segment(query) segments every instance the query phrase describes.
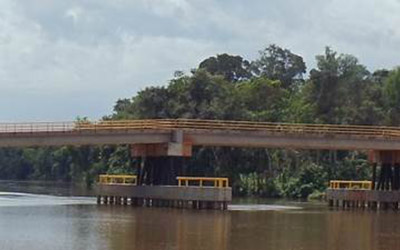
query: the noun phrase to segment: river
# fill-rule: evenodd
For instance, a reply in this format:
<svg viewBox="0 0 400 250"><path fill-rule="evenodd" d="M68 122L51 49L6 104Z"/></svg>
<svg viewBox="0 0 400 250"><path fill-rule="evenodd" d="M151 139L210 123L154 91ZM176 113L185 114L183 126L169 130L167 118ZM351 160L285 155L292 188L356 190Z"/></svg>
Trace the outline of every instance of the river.
<svg viewBox="0 0 400 250"><path fill-rule="evenodd" d="M67 185L56 183L0 182L0 250L73 250L190 250L211 249L226 250L259 250L280 250L347 249L351 250L388 249L400 249L400 214L392 211L362 211L358 210L344 211L328 208L325 203L292 202L280 200L237 200L230 206L228 211L182 210L169 208L145 208L117 206L97 205L95 199L83 188L73 188Z"/></svg>

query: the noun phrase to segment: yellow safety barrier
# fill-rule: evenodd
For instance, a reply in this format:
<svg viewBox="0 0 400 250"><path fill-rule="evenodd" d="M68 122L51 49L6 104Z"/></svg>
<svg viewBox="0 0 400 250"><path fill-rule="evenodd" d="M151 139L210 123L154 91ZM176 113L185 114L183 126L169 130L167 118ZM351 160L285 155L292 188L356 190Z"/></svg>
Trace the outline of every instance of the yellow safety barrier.
<svg viewBox="0 0 400 250"><path fill-rule="evenodd" d="M95 132L118 130L222 130L253 131L261 131L273 133L298 134L338 135L358 136L362 136L370 138L389 138L398 139L400 136L400 127L395 127L360 125L313 124L308 124L261 122L220 120L177 119L155 119L153 120L126 120L104 121L87 121L65 122L47 122L25 123L0 123L0 134L37 133L51 133L55 132L72 133L76 133L88 131Z"/></svg>
<svg viewBox="0 0 400 250"><path fill-rule="evenodd" d="M330 186L328 186L332 189L365 189L370 190L372 187L372 182L370 181L351 181L337 180L334 180L330 181Z"/></svg>
<svg viewBox="0 0 400 250"><path fill-rule="evenodd" d="M119 130L123 129L134 130L146 130L150 129L155 130L174 130L178 129L195 130L231 130L254 131L262 131L278 133L303 134L320 134L361 136L378 137L400 137L400 129L397 127L371 126L367 125L346 125L324 124L308 124L261 122L243 121L217 120L182 119L155 119L153 120L116 120L118 121L78 122L75 125L74 130L82 131L89 130Z"/></svg>
<svg viewBox="0 0 400 250"><path fill-rule="evenodd" d="M203 184L208 183L213 184L213 187L220 188L230 187L229 186L228 178L222 177L177 177L178 182L178 186L193 186L194 183L199 186L201 187L206 186Z"/></svg>
<svg viewBox="0 0 400 250"><path fill-rule="evenodd" d="M137 185L137 176L135 175L100 175L99 178L99 184L108 185L116 185L114 184L121 185Z"/></svg>

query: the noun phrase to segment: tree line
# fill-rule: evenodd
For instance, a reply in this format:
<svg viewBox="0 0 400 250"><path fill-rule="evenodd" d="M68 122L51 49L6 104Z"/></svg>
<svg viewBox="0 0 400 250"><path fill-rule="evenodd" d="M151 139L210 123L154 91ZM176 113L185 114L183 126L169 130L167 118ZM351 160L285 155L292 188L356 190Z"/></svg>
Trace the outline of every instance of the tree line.
<svg viewBox="0 0 400 250"><path fill-rule="evenodd" d="M257 59L250 61L236 55L221 54L207 58L188 73L176 71L173 78L167 84L145 88L131 98L117 100L113 113L104 117L103 120L173 118L216 119L300 123L379 125L400 126L400 68L390 69L381 69L371 72L353 55L340 54L327 47L323 53L315 57L316 66L308 71L305 62L301 56L276 45L271 45L260 51ZM193 157L185 161L185 170L188 175L225 176L230 177L235 194L274 197L304 198L310 196L318 196L324 191L330 179L369 179L371 172L364 152L280 149L246 149L223 147L195 147ZM21 148L10 148L0 149L0 179L47 180L55 180L92 183L99 173L133 173L134 160L129 156L129 145L103 146Z"/></svg>

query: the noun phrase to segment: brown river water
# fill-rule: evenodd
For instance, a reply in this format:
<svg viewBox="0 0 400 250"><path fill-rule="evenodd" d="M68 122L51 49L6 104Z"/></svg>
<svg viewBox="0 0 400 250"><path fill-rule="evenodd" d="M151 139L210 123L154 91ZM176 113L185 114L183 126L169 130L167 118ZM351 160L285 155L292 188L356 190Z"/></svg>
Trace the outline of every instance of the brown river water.
<svg viewBox="0 0 400 250"><path fill-rule="evenodd" d="M242 249L247 250L283 250L344 249L355 250L384 249L400 249L400 212L388 211L368 211L354 210L344 211L328 208L325 203L294 202L279 200L237 200L230 206L228 211L182 210L167 208L144 208L117 206L97 205L95 199L83 188L73 188L59 184L16 182L0 182L0 250L55 250L59 249L96 250L198 250L202 249L237 250Z"/></svg>

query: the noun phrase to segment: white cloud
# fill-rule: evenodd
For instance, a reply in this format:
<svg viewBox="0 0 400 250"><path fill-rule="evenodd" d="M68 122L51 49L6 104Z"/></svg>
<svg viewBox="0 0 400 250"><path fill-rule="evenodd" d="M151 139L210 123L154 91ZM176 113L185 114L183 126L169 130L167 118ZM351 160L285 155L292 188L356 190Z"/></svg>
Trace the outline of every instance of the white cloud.
<svg viewBox="0 0 400 250"><path fill-rule="evenodd" d="M340 52L354 54L371 69L394 66L400 63L396 54L400 40L400 31L397 26L400 21L400 3L395 0L378 1L342 0L323 1L303 0L242 1L238 0L223 1L213 0L79 0L64 1L44 0L2 0L0 4L0 105L6 108L0 112L0 120L30 120L72 119L77 115L97 118L110 113L114 101L120 97L130 97L138 90L151 84L165 84L175 70L190 70L206 57L225 52L241 55L251 59L257 56L257 51L271 43L275 43L302 55L307 61L309 68L314 64L314 56L323 52L325 45L330 45Z"/></svg>
<svg viewBox="0 0 400 250"><path fill-rule="evenodd" d="M83 14L84 12L82 8L77 6L69 9L65 12L65 16L68 18L72 18L73 22L76 24L79 20Z"/></svg>
<svg viewBox="0 0 400 250"><path fill-rule="evenodd" d="M171 16L183 16L187 14L192 11L191 8L190 4L185 0L154 0L150 1L146 0L142 0L141 3L146 6L149 10L159 15L172 17Z"/></svg>

